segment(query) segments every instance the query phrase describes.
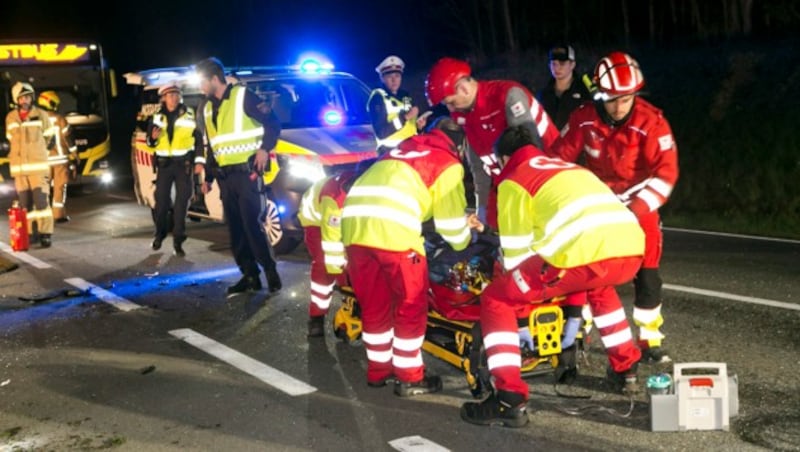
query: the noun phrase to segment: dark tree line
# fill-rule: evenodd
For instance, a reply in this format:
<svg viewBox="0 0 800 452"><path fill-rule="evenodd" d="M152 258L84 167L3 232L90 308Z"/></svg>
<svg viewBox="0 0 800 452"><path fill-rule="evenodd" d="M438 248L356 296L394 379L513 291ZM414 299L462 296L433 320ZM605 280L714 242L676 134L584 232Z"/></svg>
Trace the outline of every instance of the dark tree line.
<svg viewBox="0 0 800 452"><path fill-rule="evenodd" d="M435 2L417 1L415 7L427 9L426 16L437 18L437 39L446 40L454 47L460 47L478 56L494 55L549 45L562 41L598 44L617 43L628 45L634 42L658 45L688 42L704 42L762 35L782 35L792 33L800 27L800 3L793 0L608 0L592 1L570 0L553 1L533 0L443 0Z"/></svg>

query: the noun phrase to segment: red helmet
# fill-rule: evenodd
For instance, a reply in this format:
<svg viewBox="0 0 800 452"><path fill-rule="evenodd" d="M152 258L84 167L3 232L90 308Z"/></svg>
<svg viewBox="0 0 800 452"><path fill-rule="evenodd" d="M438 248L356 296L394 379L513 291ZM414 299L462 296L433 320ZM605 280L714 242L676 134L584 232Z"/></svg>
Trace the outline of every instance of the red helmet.
<svg viewBox="0 0 800 452"><path fill-rule="evenodd" d="M466 61L445 57L438 60L431 69L425 81L425 91L430 105L436 105L442 102L444 98L455 94L455 85L460 79L471 75L471 69L469 65Z"/></svg>
<svg viewBox="0 0 800 452"><path fill-rule="evenodd" d="M638 62L629 55L623 52L615 51L600 60L596 66L594 73L594 79L603 99L606 100L620 96L638 92L644 86L644 79L641 71Z"/></svg>

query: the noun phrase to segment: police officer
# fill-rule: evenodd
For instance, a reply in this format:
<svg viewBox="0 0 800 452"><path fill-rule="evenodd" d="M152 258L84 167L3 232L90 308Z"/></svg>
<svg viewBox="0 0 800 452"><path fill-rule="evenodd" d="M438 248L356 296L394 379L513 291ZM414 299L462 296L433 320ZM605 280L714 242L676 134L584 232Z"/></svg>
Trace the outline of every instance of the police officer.
<svg viewBox="0 0 800 452"><path fill-rule="evenodd" d="M186 255L181 245L187 238L185 225L187 212L193 189L193 163L195 156L201 154L202 138L196 127L194 111L182 103L182 93L180 87L173 82L159 88L158 93L161 100L161 107L151 118L148 124L146 134L146 143L154 152L154 169L156 173L155 205L154 214L155 231L151 246L153 250L159 250L169 231L169 213L172 208L174 225L172 229L174 254L180 257ZM171 195L173 184L175 188L175 199L173 204Z"/></svg>
<svg viewBox="0 0 800 452"><path fill-rule="evenodd" d="M51 127L45 133L48 140L52 140L53 145L50 149L48 160L51 170L52 196L52 206L53 216L56 223L61 223L71 221L66 212L66 203L68 182L77 178L79 163L79 157L72 133L72 128L63 116L57 112L60 104L60 98L55 91L43 91L38 98L38 103L47 113L51 121Z"/></svg>
<svg viewBox="0 0 800 452"><path fill-rule="evenodd" d="M261 221L266 205L261 174L269 169L271 154L277 143L281 127L280 122L270 107L253 92L242 85L227 83L223 65L217 58L211 57L196 64L195 68L200 80L200 88L207 100L200 115L211 153L205 157L212 157L214 161L207 164L217 166L216 174L221 192L220 196L235 260L243 276L238 282L227 289L228 295L261 289L259 264L264 269L270 292L281 290L282 284L276 268L275 258ZM208 176L201 189L205 195L212 188Z"/></svg>
<svg viewBox="0 0 800 452"><path fill-rule="evenodd" d="M417 134L417 121L419 113L419 107L413 106L411 97L407 91L401 89L402 77L405 65L402 59L394 55L389 55L375 69L379 76L383 87L374 89L371 93L367 107L377 142L377 151L379 155L395 148L404 139Z"/></svg>
<svg viewBox="0 0 800 452"><path fill-rule="evenodd" d="M18 107L6 115L6 131L10 144L9 160L10 170L21 206L28 209L28 233L33 234L33 224L37 226L40 243L43 248L50 247L52 243L53 223L52 209L49 204L50 182L50 168L48 164L48 144L44 134L51 126L49 117L45 112L33 105L35 92L31 84L17 81L12 88L12 98Z"/></svg>

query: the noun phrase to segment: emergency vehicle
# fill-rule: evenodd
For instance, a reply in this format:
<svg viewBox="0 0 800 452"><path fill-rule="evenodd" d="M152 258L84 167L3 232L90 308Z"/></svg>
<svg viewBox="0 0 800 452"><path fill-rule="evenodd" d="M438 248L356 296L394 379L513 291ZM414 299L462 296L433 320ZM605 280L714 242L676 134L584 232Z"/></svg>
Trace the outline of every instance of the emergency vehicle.
<svg viewBox="0 0 800 452"><path fill-rule="evenodd" d="M291 252L303 239L303 230L297 218L297 211L302 194L315 180L355 166L359 161L376 157L375 140L366 106L370 91L367 85L351 74L335 71L332 65L308 59L297 65L226 68L228 81L246 85L272 107L282 124L281 136L276 147L277 159L272 161L271 170L263 175L268 185L265 230L277 254ZM182 88L184 104L197 110L203 98L196 75L191 67L154 68L124 75L127 83L135 87L140 106L131 144L135 191L139 204L154 208L155 176L152 165L152 152L145 144L145 128L149 117L159 109L158 87L175 82ZM211 191L204 197L197 189L188 213L191 220L207 219L224 222L219 188L215 180Z"/></svg>
<svg viewBox="0 0 800 452"><path fill-rule="evenodd" d="M37 95L45 91L54 91L60 99L58 110L70 124L80 158L78 180L70 182L76 184L109 183L113 175L108 159L111 149L109 127L109 99L117 96L117 89L114 72L108 65L103 55L102 49L98 42L79 40L30 39L26 40L4 40L0 41L0 124L0 183L10 183L8 160L9 145L5 130L5 118L10 109L15 108L15 99L11 99L11 87L17 82L31 83Z"/></svg>

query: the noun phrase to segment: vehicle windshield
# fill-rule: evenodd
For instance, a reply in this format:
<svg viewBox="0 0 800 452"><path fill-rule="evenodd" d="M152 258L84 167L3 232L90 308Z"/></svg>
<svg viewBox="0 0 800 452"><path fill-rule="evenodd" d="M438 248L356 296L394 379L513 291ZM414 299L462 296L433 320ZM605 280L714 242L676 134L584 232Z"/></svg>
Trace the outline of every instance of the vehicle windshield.
<svg viewBox="0 0 800 452"><path fill-rule="evenodd" d="M284 129L350 126L371 124L366 109L369 94L368 88L358 80L349 77L331 76L329 77L300 77L245 81L246 85L273 108ZM145 94L143 109L153 109L144 114L152 114L158 107L158 98L156 90L148 90ZM203 96L196 91L184 87L184 103L196 109ZM144 106L149 104L150 108Z"/></svg>

